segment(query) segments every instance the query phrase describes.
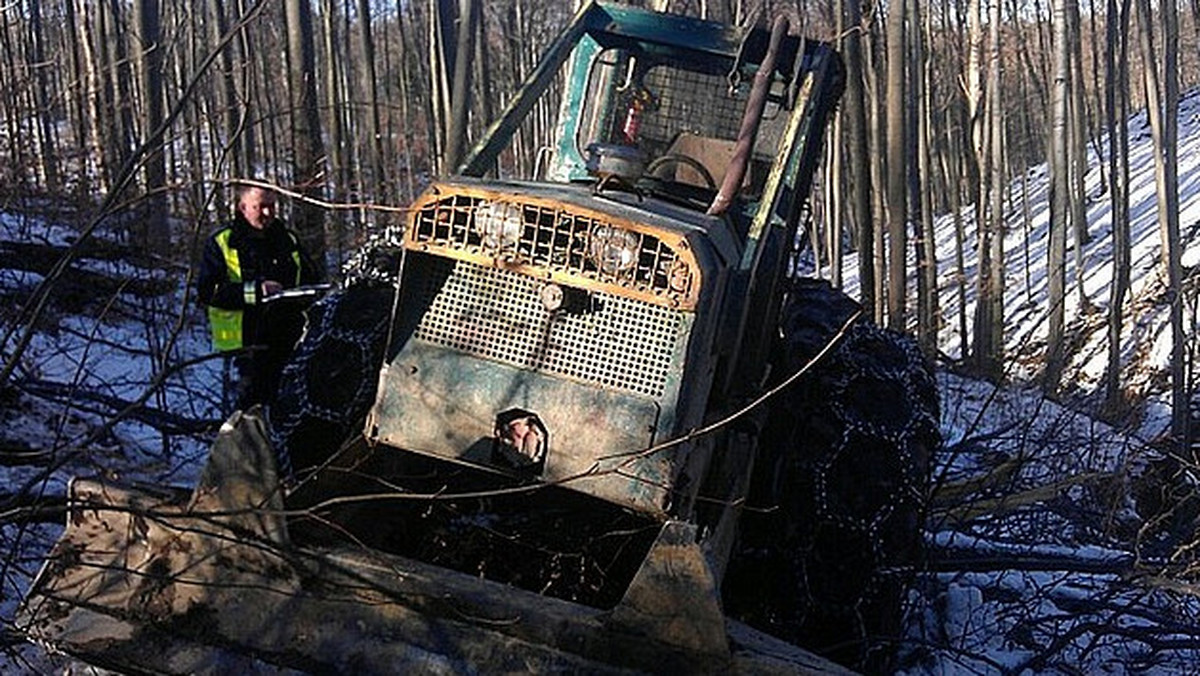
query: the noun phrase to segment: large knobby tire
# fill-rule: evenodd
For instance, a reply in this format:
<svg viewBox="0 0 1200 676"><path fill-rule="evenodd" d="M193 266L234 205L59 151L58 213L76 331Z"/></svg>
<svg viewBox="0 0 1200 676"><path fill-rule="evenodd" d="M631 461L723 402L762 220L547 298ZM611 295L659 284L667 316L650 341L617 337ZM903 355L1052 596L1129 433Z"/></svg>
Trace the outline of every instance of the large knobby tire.
<svg viewBox="0 0 1200 676"><path fill-rule="evenodd" d="M360 281L328 294L309 309L304 333L282 373L279 390L269 409L273 442L282 461L296 472L318 466L335 452L345 441L361 431L367 414L374 401L391 312L393 291L390 286L368 281Z"/></svg>
<svg viewBox="0 0 1200 676"><path fill-rule="evenodd" d="M853 323L832 351L771 402L742 536L725 581L724 593L728 609L759 628L822 653L842 663L869 672L887 671L900 632L907 584L921 560L921 522L926 501L930 459L940 441L938 400L933 376L913 340L860 319ZM799 280L793 286L781 312L780 337L774 356L775 375L781 380L801 368L828 343L859 306L820 280Z"/></svg>

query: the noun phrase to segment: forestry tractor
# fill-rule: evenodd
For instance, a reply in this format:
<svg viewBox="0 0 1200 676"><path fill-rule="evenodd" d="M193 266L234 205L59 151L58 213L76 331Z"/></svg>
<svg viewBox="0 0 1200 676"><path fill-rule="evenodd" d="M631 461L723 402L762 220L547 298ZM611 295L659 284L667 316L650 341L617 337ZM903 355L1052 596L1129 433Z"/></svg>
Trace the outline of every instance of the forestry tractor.
<svg viewBox="0 0 1200 676"><path fill-rule="evenodd" d="M844 668L884 671L898 636L906 581L920 559L920 529L930 455L939 441L935 384L915 343L859 318L858 305L824 283L797 277L809 197L828 125L843 87L842 63L830 45L792 35L784 18L769 27L740 28L596 1L581 9L454 175L437 180L413 203L404 222L381 233L355 256L347 282L308 309L308 324L271 406L234 414L221 429L198 485L189 490L120 485L106 477L72 482L67 528L21 606L17 623L30 638L108 668L145 672L636 672L836 673ZM534 176L489 177L550 102L558 109L556 142L538 154Z"/></svg>

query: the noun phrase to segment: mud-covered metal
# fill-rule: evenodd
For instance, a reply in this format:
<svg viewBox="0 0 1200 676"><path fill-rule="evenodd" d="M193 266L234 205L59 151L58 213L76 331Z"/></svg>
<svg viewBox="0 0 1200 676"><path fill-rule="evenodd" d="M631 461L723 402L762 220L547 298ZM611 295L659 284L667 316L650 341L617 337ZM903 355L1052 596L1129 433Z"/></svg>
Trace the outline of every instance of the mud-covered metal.
<svg viewBox="0 0 1200 676"><path fill-rule="evenodd" d="M461 353L417 339L409 341L381 375L380 392L370 424L378 442L393 447L506 471L507 465L493 461L494 421L498 413L515 408L536 411L552 439L540 471L534 478L544 482L565 482L568 487L646 512L664 514L667 504L670 483L678 460L675 452L633 457L637 451L650 447L670 424L674 411L665 411L655 399L623 393L488 360L462 358Z"/></svg>

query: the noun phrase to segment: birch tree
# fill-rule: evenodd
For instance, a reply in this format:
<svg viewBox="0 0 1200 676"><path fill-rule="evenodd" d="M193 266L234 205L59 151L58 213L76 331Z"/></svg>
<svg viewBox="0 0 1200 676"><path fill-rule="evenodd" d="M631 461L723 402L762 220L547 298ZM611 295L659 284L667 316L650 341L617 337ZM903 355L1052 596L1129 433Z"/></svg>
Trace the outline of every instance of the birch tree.
<svg viewBox="0 0 1200 676"><path fill-rule="evenodd" d="M1052 106L1053 120L1050 133L1050 227L1047 268L1048 272L1048 331L1043 389L1050 393L1057 391L1064 367L1065 294L1066 276L1065 270L1066 242L1071 215L1070 193L1069 116L1071 77L1070 73L1069 0L1054 0L1054 75L1052 93Z"/></svg>

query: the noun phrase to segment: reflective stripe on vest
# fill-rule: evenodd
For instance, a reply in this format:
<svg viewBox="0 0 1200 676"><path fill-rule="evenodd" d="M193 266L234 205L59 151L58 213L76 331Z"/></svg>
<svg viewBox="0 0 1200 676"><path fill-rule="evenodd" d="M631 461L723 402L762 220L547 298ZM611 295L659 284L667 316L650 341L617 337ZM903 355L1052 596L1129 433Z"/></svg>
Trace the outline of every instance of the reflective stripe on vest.
<svg viewBox="0 0 1200 676"><path fill-rule="evenodd" d="M208 306L208 313L212 342L212 346L215 351L227 351L240 349L243 345L242 326L243 312L239 310L232 310ZM227 227L216 234L215 238L224 259L230 282L241 282L240 260L236 251L228 243L233 230Z"/></svg>
<svg viewBox="0 0 1200 676"><path fill-rule="evenodd" d="M240 349L243 345L243 311L226 309L209 306L208 311L212 342L212 346L215 351L228 351ZM240 260L237 251L228 244L233 230L227 227L216 234L215 238L224 259L230 282L242 282ZM293 234L287 233L295 248L292 252L292 257L296 270L294 285L299 285L301 280L301 261L298 242ZM253 296L246 298L247 304L253 304ZM254 294L254 289L246 289L245 293Z"/></svg>
<svg viewBox="0 0 1200 676"><path fill-rule="evenodd" d="M288 235L293 245L292 258L296 268L294 286L299 286L301 283L301 268L300 245L295 235L289 231Z"/></svg>

